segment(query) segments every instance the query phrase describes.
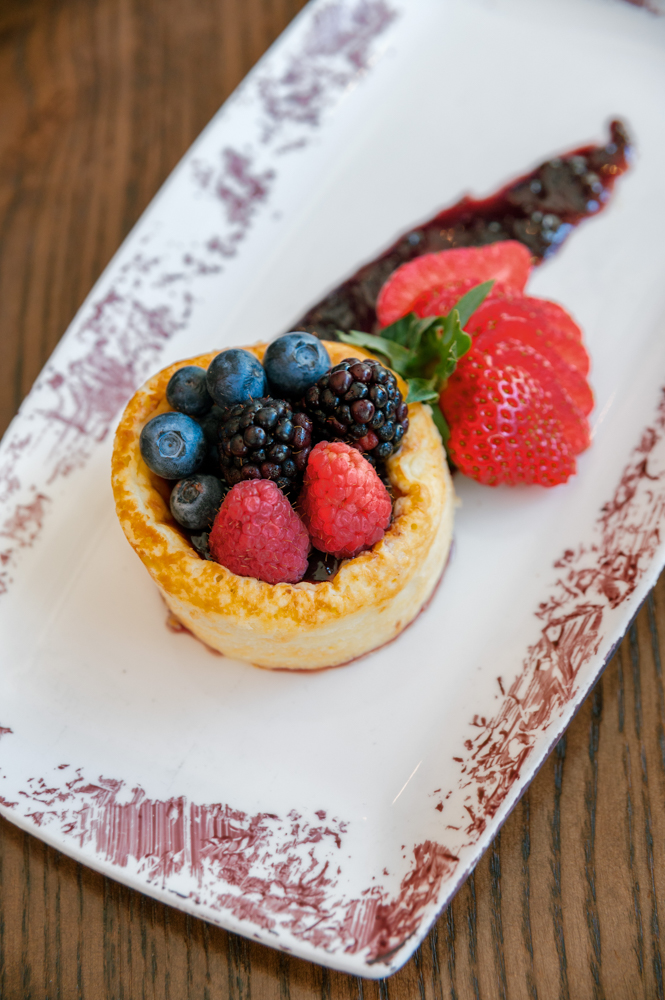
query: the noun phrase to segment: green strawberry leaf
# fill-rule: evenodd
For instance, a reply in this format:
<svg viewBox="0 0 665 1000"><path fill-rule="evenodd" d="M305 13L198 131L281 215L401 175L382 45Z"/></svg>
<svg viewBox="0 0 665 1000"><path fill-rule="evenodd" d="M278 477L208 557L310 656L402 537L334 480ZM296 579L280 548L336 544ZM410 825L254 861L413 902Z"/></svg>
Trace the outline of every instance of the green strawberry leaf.
<svg viewBox="0 0 665 1000"><path fill-rule="evenodd" d="M435 402L446 382L454 371L458 362L471 348L472 339L463 329L477 308L481 305L494 285L494 281L490 280L476 286L459 299L448 315L420 318L413 312L381 330L380 336L358 331L336 331L341 342L368 349L385 357L392 368L407 381L409 388L406 402ZM432 407L435 423L445 444L451 433L438 405Z"/></svg>
<svg viewBox="0 0 665 1000"><path fill-rule="evenodd" d="M445 319L444 324L442 342L443 350L439 350L439 359L434 373L441 382L447 380L453 372L460 358L468 352L472 345L471 337L463 331L458 310L455 307Z"/></svg>
<svg viewBox="0 0 665 1000"><path fill-rule="evenodd" d="M430 402L438 399L439 394L436 388L434 379L411 378L407 379L408 393L406 403L421 402Z"/></svg>
<svg viewBox="0 0 665 1000"><path fill-rule="evenodd" d="M432 409L432 418L441 436L444 447L445 448L450 437L450 429L446 420L438 406L434 406Z"/></svg>
<svg viewBox="0 0 665 1000"><path fill-rule="evenodd" d="M417 351L413 351L406 373L408 377L436 378L438 387L452 374L460 358L470 349L471 339L461 328L458 311L454 309L445 317L434 317L428 319L425 327L422 331Z"/></svg>
<svg viewBox="0 0 665 1000"><path fill-rule="evenodd" d="M417 317L416 313L411 312L394 323L386 327L381 330L381 337L401 345L410 350L417 349L420 338L423 321Z"/></svg>
<svg viewBox="0 0 665 1000"><path fill-rule="evenodd" d="M387 358L392 368L401 376L411 357L411 352L399 344L386 339L384 337L358 331L352 331L346 332L337 330L337 335L342 342L355 346L359 346L383 355Z"/></svg>
<svg viewBox="0 0 665 1000"><path fill-rule="evenodd" d="M495 282L494 278L474 287L459 300L454 307L459 313L461 328L465 327L472 315L481 305L491 290Z"/></svg>

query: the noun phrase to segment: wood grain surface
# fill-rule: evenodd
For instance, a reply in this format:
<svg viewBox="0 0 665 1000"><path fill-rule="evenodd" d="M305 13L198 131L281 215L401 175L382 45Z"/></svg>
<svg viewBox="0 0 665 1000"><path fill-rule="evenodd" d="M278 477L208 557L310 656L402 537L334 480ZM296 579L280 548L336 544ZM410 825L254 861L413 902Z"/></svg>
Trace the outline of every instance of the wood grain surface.
<svg viewBox="0 0 665 1000"><path fill-rule="evenodd" d="M664 997L660 922L665 920L665 702L661 662L665 649L665 576L649 597L619 651L562 740L477 867L412 960L390 980L373 982L327 971L206 925L89 871L0 820L0 998L135 999L148 997L250 1000L406 1000L441 1000ZM0 15L0 432L4 429L91 286L164 179L217 108L302 5L301 0L1 0Z"/></svg>

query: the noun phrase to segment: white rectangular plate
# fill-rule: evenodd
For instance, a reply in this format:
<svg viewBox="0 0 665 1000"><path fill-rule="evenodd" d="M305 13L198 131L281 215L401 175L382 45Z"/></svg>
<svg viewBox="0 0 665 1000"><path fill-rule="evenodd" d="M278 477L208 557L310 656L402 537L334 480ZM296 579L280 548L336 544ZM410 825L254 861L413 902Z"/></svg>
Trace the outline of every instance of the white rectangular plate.
<svg viewBox="0 0 665 1000"><path fill-rule="evenodd" d="M580 703L665 562L660 530L665 495L664 322L665 19L615 0L320 0L295 21L189 151L98 282L12 424L0 449L1 801L4 816L89 866L183 910L269 944L350 973L382 978L405 962L480 855ZM460 478L455 555L431 607L397 642L350 667L306 676L268 672L213 655L188 635L167 632L162 601L116 524L109 482L112 431L125 401L148 374L184 356L272 337L399 232L468 191L483 195L555 152L598 138L611 117L624 117L637 140L637 157L606 213L580 227L557 257L536 272L529 290L563 302L583 325L593 360L595 442L570 484L554 489L487 489Z"/></svg>

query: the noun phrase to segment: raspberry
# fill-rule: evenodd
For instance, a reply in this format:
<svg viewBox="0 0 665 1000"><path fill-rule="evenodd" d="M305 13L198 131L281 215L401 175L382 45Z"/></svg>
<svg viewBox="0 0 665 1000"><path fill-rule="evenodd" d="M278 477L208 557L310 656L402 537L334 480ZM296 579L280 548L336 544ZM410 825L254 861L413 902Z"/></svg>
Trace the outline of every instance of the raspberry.
<svg viewBox="0 0 665 1000"><path fill-rule="evenodd" d="M500 485L535 484L553 486L565 482L576 470L576 465L559 415L539 381L520 366L507 364L502 367L489 367L483 353L472 350L452 376L440 399L441 409L451 425L451 434L447 445L450 456L461 472L486 485Z"/></svg>
<svg viewBox="0 0 665 1000"><path fill-rule="evenodd" d="M506 288L518 292L523 291L531 269L531 256L526 247L514 240L508 240L481 247L471 247L459 248L422 255L397 268L382 287L377 300L377 315L381 326L389 325L412 311L415 303L423 293L436 288L442 289L447 284L471 280L471 286L494 279Z"/></svg>
<svg viewBox="0 0 665 1000"><path fill-rule="evenodd" d="M271 584L283 582L298 583L304 575L308 564L309 539L304 525L280 489L272 480L244 480L233 486L224 500L214 522L209 538L209 546L212 557L236 575L253 577Z"/></svg>
<svg viewBox="0 0 665 1000"><path fill-rule="evenodd" d="M341 441L325 442L316 445L310 454L299 504L304 522L308 529L315 547L339 558L349 558L372 546L382 538L390 521L392 504L386 488L369 462L354 448Z"/></svg>

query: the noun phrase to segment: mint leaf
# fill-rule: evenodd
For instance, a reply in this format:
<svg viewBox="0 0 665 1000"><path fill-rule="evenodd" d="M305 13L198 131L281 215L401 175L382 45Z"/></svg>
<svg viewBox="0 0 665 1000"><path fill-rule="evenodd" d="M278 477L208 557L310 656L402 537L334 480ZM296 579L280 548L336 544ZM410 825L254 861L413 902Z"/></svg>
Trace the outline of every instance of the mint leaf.
<svg viewBox="0 0 665 1000"><path fill-rule="evenodd" d="M422 402L429 402L438 400L439 393L436 388L435 379L410 378L412 379L407 379L408 389L407 403Z"/></svg>
<svg viewBox="0 0 665 1000"><path fill-rule="evenodd" d="M413 350L407 373L409 377L433 378L437 367L443 358L448 356L450 343L446 342L446 317L434 317L427 320L423 325L417 350Z"/></svg>
<svg viewBox="0 0 665 1000"><path fill-rule="evenodd" d="M336 331L342 343L365 348L386 358L390 367L407 380L409 389L406 403L433 402L433 418L445 445L451 433L437 403L440 392L454 371L458 362L471 348L472 340L463 328L488 295L495 282L490 280L476 286L459 299L448 315L420 318L412 312L380 331L380 336L358 331Z"/></svg>
<svg viewBox="0 0 665 1000"><path fill-rule="evenodd" d="M337 335L342 342L355 346L359 346L383 355L389 360L390 365L398 374L403 375L404 371L410 360L411 352L399 344L375 335L358 331L352 331L346 332L337 330Z"/></svg>
<svg viewBox="0 0 665 1000"><path fill-rule="evenodd" d="M474 287L459 300L454 307L459 313L459 320L462 328L465 327L471 316L480 306L491 290L495 283L494 278Z"/></svg>
<svg viewBox="0 0 665 1000"><path fill-rule="evenodd" d="M422 329L417 351L413 351L406 371L407 378L417 378L436 379L439 388L455 369L457 362L471 347L471 339L462 329L456 309L445 317L431 317L421 321Z"/></svg>
<svg viewBox="0 0 665 1000"><path fill-rule="evenodd" d="M442 348L439 353L439 360L434 373L441 382L447 380L454 371L459 360L470 349L472 341L469 335L463 331L458 310L454 308L445 319L442 341Z"/></svg>
<svg viewBox="0 0 665 1000"><path fill-rule="evenodd" d="M434 406L432 409L432 418L441 436L444 447L446 446L450 436L450 429L444 416L438 406Z"/></svg>
<svg viewBox="0 0 665 1000"><path fill-rule="evenodd" d="M419 319L415 313L411 312L394 323L386 327L381 330L381 337L399 344L410 350L417 349L420 338L423 321Z"/></svg>

